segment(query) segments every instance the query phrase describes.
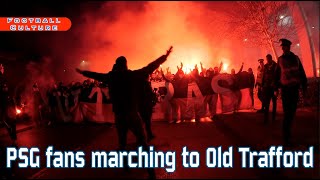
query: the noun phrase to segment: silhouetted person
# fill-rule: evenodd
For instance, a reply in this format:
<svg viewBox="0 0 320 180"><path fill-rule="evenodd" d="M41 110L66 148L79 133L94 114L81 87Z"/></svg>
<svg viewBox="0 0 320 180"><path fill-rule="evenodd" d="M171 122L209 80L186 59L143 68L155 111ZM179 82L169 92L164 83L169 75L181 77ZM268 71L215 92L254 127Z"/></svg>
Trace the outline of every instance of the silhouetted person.
<svg viewBox="0 0 320 180"><path fill-rule="evenodd" d="M136 98L139 100L138 110L142 119L145 124L145 127L147 135L147 141L153 140L152 139L155 137L152 131L151 127L152 115L154 105L154 93L151 86L151 82L147 79L149 79L149 74L147 77L139 79L134 83L136 83L136 87L140 89L136 92L138 92L138 96L140 97ZM117 71L118 64L117 64L113 67L112 71Z"/></svg>
<svg viewBox="0 0 320 180"><path fill-rule="evenodd" d="M265 106L264 117L264 123L267 123L269 118L269 114L270 100L272 100L273 109L272 110L272 122L274 122L276 117L277 103L277 96L275 96L274 91L276 90L275 87L275 73L277 65L278 64L274 61L273 60L271 55L269 54L266 56L267 62L264 66L263 78L262 83L263 103L264 108Z"/></svg>
<svg viewBox="0 0 320 180"><path fill-rule="evenodd" d="M44 107L44 101L42 97L37 84L34 84L32 88L33 90L33 119L37 126L39 126L43 123L42 120L42 107Z"/></svg>
<svg viewBox="0 0 320 180"><path fill-rule="evenodd" d="M235 69L231 69L231 75L235 75L240 73L241 71L242 73L244 63L243 62L238 72L236 73L235 74Z"/></svg>
<svg viewBox="0 0 320 180"><path fill-rule="evenodd" d="M200 62L201 72L200 71L200 76L205 77L206 75L206 71L207 71L205 67L204 69L202 62Z"/></svg>
<svg viewBox="0 0 320 180"><path fill-rule="evenodd" d="M212 78L219 75L222 69L223 63L224 62L221 62L219 67L214 67L213 72L210 73L208 77L207 75L204 79L205 83L209 86L205 87L205 88L204 92L202 92L205 97L204 98L204 104L205 108L206 108L208 104L210 115L210 119L213 120L218 118L217 113L217 109L218 93L215 93L212 88L211 85Z"/></svg>
<svg viewBox="0 0 320 180"><path fill-rule="evenodd" d="M255 79L252 68L250 68L249 67L248 72L250 76L249 75L250 87L250 96L252 103L251 102L252 106L252 109L254 109L254 93Z"/></svg>
<svg viewBox="0 0 320 180"><path fill-rule="evenodd" d="M90 102L90 100L89 96L91 92L92 88L91 90L89 82L90 81L86 80L82 83L82 89L81 89L79 97L80 101L85 102Z"/></svg>
<svg viewBox="0 0 320 180"><path fill-rule="evenodd" d="M147 140L149 141L153 139L155 137L152 131L151 125L152 119L152 115L154 104L155 106L154 99L154 93L151 86L151 82L148 81L148 79L143 79L140 85L140 82L137 86L139 89L141 86L141 91L137 91L140 92L139 112L142 119L144 121L147 135Z"/></svg>
<svg viewBox="0 0 320 180"><path fill-rule="evenodd" d="M163 63L165 62L168 56L171 52L171 47L164 56L162 56L145 67L135 71L128 70L126 57L122 56L118 57L114 69L118 69L116 71L112 71L108 73L99 73L87 71L83 71L79 69L76 69L79 73L87 77L103 82L107 83L109 88L109 92L115 116L115 122L118 134L119 142L119 150L121 151L125 150L127 142L127 133L130 129L136 137L139 145L143 146L146 151L148 146L146 139L142 121L139 112L139 96L141 88L136 86L136 82L140 82L149 76L153 72ZM153 168L147 168L150 178L155 178L155 173ZM128 165L125 162L124 165Z"/></svg>
<svg viewBox="0 0 320 180"><path fill-rule="evenodd" d="M233 78L234 82L233 80L233 85L232 90L234 93L236 97L236 100L234 106L234 113L238 111L239 110L242 96L239 86L239 74L242 72L244 64L243 62L238 72L236 74L234 69L231 70L231 74Z"/></svg>
<svg viewBox="0 0 320 180"><path fill-rule="evenodd" d="M196 63L195 66L193 70L191 71L191 75L192 77L196 77L200 76L198 68Z"/></svg>
<svg viewBox="0 0 320 180"><path fill-rule="evenodd" d="M278 63L276 73L276 79L275 77L277 88L281 88L282 96L281 94L282 99L284 116L283 125L283 136L285 145L290 145L291 129L292 123L294 119L296 111L299 98L299 90L302 86L304 96L307 88L307 78L302 64L298 56L291 52L290 49L292 43L286 39L280 39L283 53L278 59ZM278 94L278 90L275 91L276 95Z"/></svg>
<svg viewBox="0 0 320 180"><path fill-rule="evenodd" d="M255 87L258 89L257 92L257 96L259 100L260 100L262 105L260 110L256 111L259 113L265 112L264 111L263 100L262 87L262 83L264 67L264 59L260 59L258 60L259 64L259 65L257 69L257 75Z"/></svg>
<svg viewBox="0 0 320 180"><path fill-rule="evenodd" d="M16 121L15 117L10 117L8 113L11 112L9 113L15 113L15 111L13 112L13 108L15 107L14 101L12 97L10 97L8 85L8 83L5 77L4 76L4 68L1 63L0 68L0 120L5 126L14 145L17 138L16 131Z"/></svg>
<svg viewBox="0 0 320 180"><path fill-rule="evenodd" d="M49 89L48 88L47 94L49 110L49 120L48 124L49 126L56 122L57 122L58 114L59 113L58 108L58 104L57 97L59 97L59 92L57 88L57 86L54 82L54 85L53 83Z"/></svg>
<svg viewBox="0 0 320 180"><path fill-rule="evenodd" d="M219 68L218 67L214 67L214 74L217 75L221 72L223 64L223 62L221 62Z"/></svg>
<svg viewBox="0 0 320 180"><path fill-rule="evenodd" d="M172 84L173 88L175 91L172 98L169 101L171 105L172 109L172 117L169 121L169 123L179 123L188 118L186 118L187 105L185 99L184 99L187 95L185 90L187 89L188 85L188 80L189 82L187 75L183 72L182 67L183 69L183 65L181 62L181 66L180 68L177 66L178 71L177 71L172 80L169 79L164 76L163 75L163 79L167 82L173 83Z"/></svg>
<svg viewBox="0 0 320 180"><path fill-rule="evenodd" d="M15 113L15 105L13 99L9 95L8 83L5 77L4 76L4 68L1 63L0 66L0 123L4 125L12 141L10 145L9 146L16 146L17 135L16 132L16 121L15 117L12 117L13 113ZM4 144L4 142L0 140L0 178L3 179L12 179L13 177L13 168L6 168L6 148L8 145ZM11 117L9 114L10 111Z"/></svg>

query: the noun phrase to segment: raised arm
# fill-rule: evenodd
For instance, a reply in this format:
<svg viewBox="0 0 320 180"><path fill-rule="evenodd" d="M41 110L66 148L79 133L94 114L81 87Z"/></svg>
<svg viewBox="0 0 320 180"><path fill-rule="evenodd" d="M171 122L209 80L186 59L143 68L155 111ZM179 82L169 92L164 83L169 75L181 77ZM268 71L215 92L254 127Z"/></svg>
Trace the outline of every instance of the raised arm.
<svg viewBox="0 0 320 180"><path fill-rule="evenodd" d="M201 73L202 72L204 72L204 70L202 62L200 62Z"/></svg>
<svg viewBox="0 0 320 180"><path fill-rule="evenodd" d="M141 69L137 70L143 72L149 75L150 74L156 70L159 66L167 60L167 58L170 54L172 50L172 46L171 46L165 55L160 56L160 57L146 66Z"/></svg>
<svg viewBox="0 0 320 180"><path fill-rule="evenodd" d="M241 72L242 72L244 64L243 62L241 66L241 67L237 74Z"/></svg>
<svg viewBox="0 0 320 180"><path fill-rule="evenodd" d="M219 74L221 71L223 66L223 62L221 62L219 68ZM241 71L240 70L240 72L241 72Z"/></svg>
<svg viewBox="0 0 320 180"><path fill-rule="evenodd" d="M170 67L167 67L166 69L166 73L169 74L170 72Z"/></svg>
<svg viewBox="0 0 320 180"><path fill-rule="evenodd" d="M166 77L161 69L162 78L167 82L172 82L167 78Z"/></svg>
<svg viewBox="0 0 320 180"><path fill-rule="evenodd" d="M107 83L108 81L109 76L108 73L100 73L88 71L81 70L77 68L76 67L76 71L84 76L89 78L94 79L100 82L104 82Z"/></svg>

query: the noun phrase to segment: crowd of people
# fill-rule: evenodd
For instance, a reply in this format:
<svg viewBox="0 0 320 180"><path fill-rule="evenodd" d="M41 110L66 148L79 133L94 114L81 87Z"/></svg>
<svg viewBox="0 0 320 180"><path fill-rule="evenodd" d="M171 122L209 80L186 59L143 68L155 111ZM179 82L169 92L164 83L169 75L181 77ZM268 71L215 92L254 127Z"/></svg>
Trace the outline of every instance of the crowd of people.
<svg viewBox="0 0 320 180"><path fill-rule="evenodd" d="M200 62L201 67L199 71L197 64L193 67L195 68L189 71L191 72L189 72L186 70L184 70L184 66L182 62L180 64L180 68L178 65L176 73L172 73L169 66L166 68L166 72L164 74L162 67L160 67L153 72L150 76L150 81L159 82L163 81L166 79L174 79L174 77L178 77L182 78L186 76L188 77L192 77L193 78L197 76L202 77L209 77L211 78L216 75L220 73L223 65L223 62L221 62L219 67L215 66L214 68L210 67L208 69L202 66L204 65ZM244 63L242 63L242 65L240 69L237 73L235 73L235 69L231 69L230 74L233 75L237 74L243 71L243 67ZM248 72L253 74L252 68L248 68Z"/></svg>
<svg viewBox="0 0 320 180"><path fill-rule="evenodd" d="M27 105L31 117L36 124L40 126L45 124L50 125L55 122L63 121L58 114L59 109L58 98L59 100L64 114L70 114L74 107L78 102L82 102L95 103L97 94L90 95L93 87L97 87L104 88L109 86L105 82L92 79L93 78L89 78L81 82L76 82L74 81L68 84L64 84L63 82L53 82L47 87L42 85L35 82L32 87L32 97L30 98L23 97L19 94L15 94L14 98L17 106ZM160 82L166 80L176 80L176 78L181 78L179 79L187 78L191 81L193 77L197 76L210 79L216 75L220 73L223 63L220 64L220 67L210 68L207 70L201 66L201 72L199 72L196 65L195 68L192 72L188 73L183 71L183 65L181 62L180 66L175 74L171 74L168 67L165 74L160 67L153 71L149 76L149 82ZM157 89L153 89L152 97L152 101L153 107L157 102L161 101L160 96L164 93ZM110 97L103 96L103 103L110 103ZM239 71L240 72L243 70L243 64ZM27 99L30 102L26 102ZM234 72L232 69L231 73ZM4 70L4 67L1 68ZM252 76L253 74L251 70ZM254 76L253 79L254 82Z"/></svg>
<svg viewBox="0 0 320 180"><path fill-rule="evenodd" d="M61 103L61 108L64 114L70 114L78 102L96 103L97 98L97 94L90 95L92 91L92 88L97 87L104 88L109 86L104 81L100 81L89 78L81 82L72 82L68 84L64 84L63 82L53 82L49 87L44 87L35 83L32 88L33 90L33 96L31 102L29 102L29 110L31 110L32 118L36 124L40 126L44 124L50 125L55 122L64 121L58 116L59 108L59 103ZM189 73L183 72L183 65L181 62L180 66L175 74L171 74L168 68L165 74L160 67L158 68L149 75L148 82L150 83L154 82L171 81L175 82L181 80L193 81L196 78L203 78L210 82L212 78L220 73L223 63L220 64L220 67L210 68L207 70L201 66L201 72L199 72L196 66L194 70ZM161 91L163 89L154 88L150 96L152 99L152 106L161 101L164 94L166 93ZM111 103L110 97L106 96L103 96L102 103ZM251 68L248 69L252 76L252 89L254 85L254 76ZM206 89L207 92L202 93L205 95L209 94L214 91L210 89ZM176 116L175 120L169 122L176 122L179 120ZM212 118L215 114L215 110L212 110ZM235 71L232 69L231 74L235 75ZM243 64L238 72L242 72ZM18 105L23 102L18 101ZM20 100L24 98L16 98ZM253 104L253 97L252 102Z"/></svg>
<svg viewBox="0 0 320 180"><path fill-rule="evenodd" d="M226 74L230 75L233 79L233 83L229 84L224 84L229 88L237 91L240 89L238 81L238 77L240 73L248 73L250 78L248 78L249 82L247 82L252 90L253 91L255 80L255 78L251 68L248 68L248 71L243 71L244 62L237 73L232 68L230 73L220 73L223 66L223 62L221 62L219 67L217 66L213 68L211 67L207 69L203 67L202 63L200 61L200 71L196 64L193 70L190 70L190 72L185 72L182 61L178 67L177 65L177 72L173 75L168 68L165 74L161 68L155 71L151 76L151 81L159 82L164 81L171 83L173 86L174 91L173 98L169 100L169 105L172 110L172 115L169 108L165 115L166 119L170 119L169 123L170 122L178 122L178 123L182 120L188 120L187 115L184 113L186 108L182 98L186 98L187 89L188 83L197 82L200 91L196 94L203 96L203 102L198 103L194 108L195 114L195 121L200 121L200 118L206 116L208 110L209 115L212 120L216 117L217 113L216 105L218 98L218 93L213 91L211 84L213 78L221 74ZM254 100L253 95L251 96L252 102L252 109L254 106Z"/></svg>
<svg viewBox="0 0 320 180"><path fill-rule="evenodd" d="M63 83L54 83L46 92L46 100L42 97L37 83L33 84L33 114L32 116L37 124L41 124L42 119L41 115L43 110L47 109L49 119L48 123L49 125L57 121L58 109L61 108L57 102L58 97L62 105L62 108L65 113L69 113L77 102L91 102L94 98L89 98L92 87L108 87L110 97L105 97L103 101L111 103L115 117L115 124L118 132L119 140L119 148L123 150L126 146L126 139L127 131L131 130L137 138L138 143L145 147L148 145L146 139L150 140L155 137L151 129L151 123L152 109L155 104L155 100L154 96L156 92L151 87L151 81L167 81L173 83L180 80L195 80L202 79L205 81L211 81L214 76L218 75L221 71L223 63L213 68L206 69L201 65L200 70L196 65L190 73L183 72L183 62L177 67L177 71L174 75L168 67L165 74L161 69L160 65L165 62L172 50L170 47L167 53L151 63L147 66L140 69L132 71L128 69L126 58L122 56L117 59L112 70L108 73L98 73L76 69L77 72L90 79L86 80L82 83L78 82L73 82L68 85L63 85ZM281 39L283 52L283 55L279 57L278 62L275 62L270 54L266 55L267 64L264 64L264 59L258 59L259 64L256 79L250 66L247 71L251 76L250 81L250 90L252 98L252 105L254 104L253 95L253 91L255 87L259 90L257 95L262 103L262 107L258 112L264 113L264 122L268 123L270 102L272 99L273 105L272 121L275 120L277 98L279 93L279 89L281 89L284 115L283 125L284 143L290 143L291 126L296 111L299 95L299 88L302 87L304 93L306 89L307 79L299 57L290 51L291 42L286 39ZM14 123L8 123L8 116L6 115L8 104L6 84L3 76L5 67L1 66L1 71L0 75L1 79L1 122L5 122L12 139L16 139L14 128ZM231 70L230 74L236 76L243 71L243 62L239 71ZM149 175L154 178L155 175L153 169L148 169ZM210 107L211 102L217 100L212 96L207 101ZM214 109L209 107L212 118L216 113ZM148 135L144 134L143 121ZM211 94L212 89L207 92ZM175 116L175 120L179 119Z"/></svg>

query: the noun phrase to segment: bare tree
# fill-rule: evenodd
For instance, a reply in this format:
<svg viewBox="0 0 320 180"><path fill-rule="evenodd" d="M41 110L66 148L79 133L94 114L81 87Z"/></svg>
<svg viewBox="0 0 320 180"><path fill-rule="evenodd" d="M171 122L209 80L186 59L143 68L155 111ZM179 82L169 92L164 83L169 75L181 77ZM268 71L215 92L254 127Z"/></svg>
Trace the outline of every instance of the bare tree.
<svg viewBox="0 0 320 180"><path fill-rule="evenodd" d="M275 48L275 43L279 43L279 39L283 38L294 39L297 37L296 34L297 33L296 29L301 27L301 25L294 22L292 16L292 12L298 8L295 4L281 1L249 1L245 2L236 2L236 5L233 11L226 13L229 17L226 23L230 29L226 31L229 34L250 42L251 45L258 46L271 49L275 58L278 58L277 52Z"/></svg>

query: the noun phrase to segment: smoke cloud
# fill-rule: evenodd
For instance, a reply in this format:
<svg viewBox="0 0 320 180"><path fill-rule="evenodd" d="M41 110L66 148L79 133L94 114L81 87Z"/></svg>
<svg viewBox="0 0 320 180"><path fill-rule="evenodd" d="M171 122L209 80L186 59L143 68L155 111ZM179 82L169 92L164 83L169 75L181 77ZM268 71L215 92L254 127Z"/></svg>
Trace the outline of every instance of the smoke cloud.
<svg viewBox="0 0 320 180"><path fill-rule="evenodd" d="M200 61L207 68L219 65L221 61L229 65L228 73L233 66L235 69L240 68L242 62L249 63L251 67L257 65L251 61L259 58L259 56L250 59L245 54L241 42L234 38L225 36L228 26L225 13L232 9L232 2L124 2L105 2L100 7L83 12L77 22L73 22L72 31L76 43L73 43L74 48L66 47L62 48L60 42L60 53L64 50L64 67L71 67L70 69L73 73L71 78L81 78L72 70L76 67L101 72L107 72L111 70L115 60L119 56L124 55L128 60L128 65L130 69L137 69L143 67L153 60L164 54L171 44L174 47L173 52L162 67L169 67L174 74L176 71L176 66L183 62L184 67L193 68L196 63L200 68ZM64 39L64 44L71 44L67 42L70 37ZM255 50L250 54L253 55L260 52Z"/></svg>
<svg viewBox="0 0 320 180"><path fill-rule="evenodd" d="M60 74L63 79L68 78L71 80L78 79L85 79L81 76L76 74L74 70L75 67L101 72L107 72L111 70L115 60L119 56L125 56L128 60L128 65L130 69L137 69L144 66L164 53L172 45L174 49L167 61L163 64L163 68L170 67L172 73L176 72L176 66L183 62L184 66L192 69L196 63L200 66L200 61L207 68L219 65L221 61L228 65L226 72L230 72L231 68L238 69L244 61L244 71L251 67L255 74L258 65L257 60L261 58L265 58L266 54L273 54L271 49L255 46L250 39L242 39L232 35L232 29L236 29L233 24L227 23L231 21L229 14L239 9L236 3L231 1L223 2L194 2L190 1L160 2L153 1L149 2L144 1L140 2L122 2L87 2L82 5L82 11L77 18L72 21L73 24L69 34L62 37L53 39L52 48L60 57L61 62L63 58L63 63L59 63L60 68L55 73ZM312 70L310 63L305 63L305 68L308 75ZM295 46L292 50L301 57L300 48ZM275 45L279 55L282 53L280 46ZM318 15L319 11L310 11L310 18L312 14ZM313 31L317 30L318 24L310 21L314 25ZM63 69L67 69L68 76L65 75ZM317 36L315 42L319 42ZM306 58L305 62L310 60Z"/></svg>

